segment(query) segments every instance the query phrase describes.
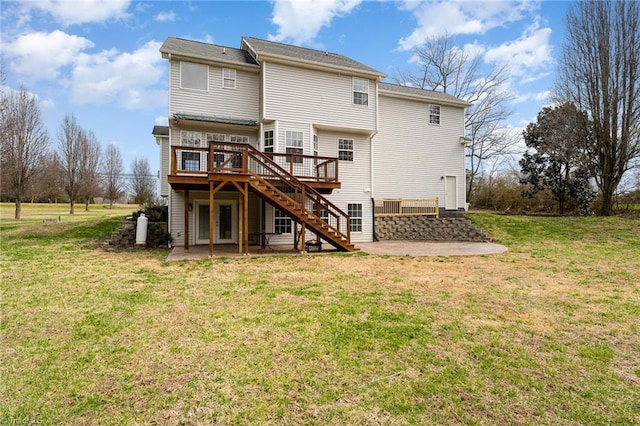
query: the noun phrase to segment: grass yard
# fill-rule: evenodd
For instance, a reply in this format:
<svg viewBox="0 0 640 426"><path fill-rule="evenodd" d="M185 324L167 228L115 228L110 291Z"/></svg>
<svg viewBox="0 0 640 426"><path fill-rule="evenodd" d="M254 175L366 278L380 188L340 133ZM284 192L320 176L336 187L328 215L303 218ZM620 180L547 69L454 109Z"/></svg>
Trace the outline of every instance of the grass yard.
<svg viewBox="0 0 640 426"><path fill-rule="evenodd" d="M151 424L390 424L555 425L640 424L640 221L618 218L550 218L480 214L472 217L510 251L499 255L467 257L420 258L333 254L213 259L165 263L166 251L104 251L95 244L119 224L117 217L58 223L3 224L0 251L2 290L0 423L23 423L91 425Z"/></svg>

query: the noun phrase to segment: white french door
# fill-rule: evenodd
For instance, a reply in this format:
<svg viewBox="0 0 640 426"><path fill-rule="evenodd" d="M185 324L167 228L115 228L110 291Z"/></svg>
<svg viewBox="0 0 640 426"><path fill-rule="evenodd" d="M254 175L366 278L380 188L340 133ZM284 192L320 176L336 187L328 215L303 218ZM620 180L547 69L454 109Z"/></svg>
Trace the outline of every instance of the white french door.
<svg viewBox="0 0 640 426"><path fill-rule="evenodd" d="M214 222L214 242L217 244L226 244L237 243L237 200L214 200L215 213ZM196 244L209 244L209 202L205 200L195 202L196 207L195 209L196 213L195 222L196 228L195 232L196 236Z"/></svg>

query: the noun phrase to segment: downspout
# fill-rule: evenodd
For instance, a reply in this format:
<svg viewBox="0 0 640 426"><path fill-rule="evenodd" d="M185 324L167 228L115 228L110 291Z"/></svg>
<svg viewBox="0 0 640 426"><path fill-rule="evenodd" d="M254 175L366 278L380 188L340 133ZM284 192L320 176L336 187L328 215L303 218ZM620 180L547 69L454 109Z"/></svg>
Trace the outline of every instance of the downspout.
<svg viewBox="0 0 640 426"><path fill-rule="evenodd" d="M378 134L379 130L379 86L379 80L376 84L376 91L375 98L376 102L375 121L375 131L371 134L370 139L370 192L372 207L372 238L374 242L378 242L379 239L376 233L375 218L375 184L374 161L374 143L373 138ZM381 80L381 77L378 79Z"/></svg>

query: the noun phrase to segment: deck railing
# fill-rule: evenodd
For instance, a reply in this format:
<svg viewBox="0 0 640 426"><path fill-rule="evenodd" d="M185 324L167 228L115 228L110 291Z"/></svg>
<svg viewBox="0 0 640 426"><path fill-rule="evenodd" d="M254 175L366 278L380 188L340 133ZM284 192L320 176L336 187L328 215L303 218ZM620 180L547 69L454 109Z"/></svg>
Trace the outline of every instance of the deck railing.
<svg viewBox="0 0 640 426"><path fill-rule="evenodd" d="M212 142L209 147L193 147L171 146L171 175L205 175L209 172L230 173L242 172L242 151L246 148L246 144L242 144L223 142ZM313 156L297 154L289 154L264 152L263 154L269 158L276 164L289 173L304 181L335 183L339 182L338 177L338 159L334 157Z"/></svg>
<svg viewBox="0 0 640 426"><path fill-rule="evenodd" d="M434 216L438 217L439 212L438 197L432 198L397 199L375 199L375 216L389 216L412 215L416 216L420 215L425 216Z"/></svg>

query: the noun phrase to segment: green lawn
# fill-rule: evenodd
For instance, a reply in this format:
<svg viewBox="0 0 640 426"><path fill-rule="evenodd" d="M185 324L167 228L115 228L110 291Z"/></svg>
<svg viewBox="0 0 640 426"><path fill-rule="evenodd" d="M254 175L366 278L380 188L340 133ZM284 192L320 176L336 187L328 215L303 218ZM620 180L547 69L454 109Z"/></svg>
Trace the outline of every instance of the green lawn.
<svg viewBox="0 0 640 426"><path fill-rule="evenodd" d="M2 290L0 423L83 424L394 424L555 425L640 424L640 221L617 218L549 218L479 214L471 217L510 249L505 254L487 256L427 258L332 254L214 259L165 263L166 251L104 251L95 243L116 228L121 219L110 217L55 223L2 224L0 252Z"/></svg>

